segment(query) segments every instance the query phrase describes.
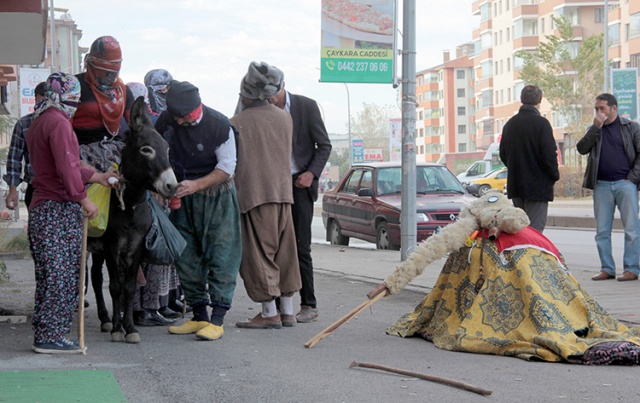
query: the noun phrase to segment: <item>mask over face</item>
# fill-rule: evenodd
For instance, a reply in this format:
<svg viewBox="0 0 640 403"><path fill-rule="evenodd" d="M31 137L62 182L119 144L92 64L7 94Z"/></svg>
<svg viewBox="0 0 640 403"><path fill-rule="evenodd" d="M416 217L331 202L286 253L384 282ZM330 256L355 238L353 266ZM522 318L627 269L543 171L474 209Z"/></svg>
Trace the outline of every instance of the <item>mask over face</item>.
<svg viewBox="0 0 640 403"><path fill-rule="evenodd" d="M106 36L96 39L92 44L91 49L87 57L87 70L94 78L99 87L103 89L111 88L119 77L119 72L121 68L122 56L120 46L116 39L110 36Z"/></svg>

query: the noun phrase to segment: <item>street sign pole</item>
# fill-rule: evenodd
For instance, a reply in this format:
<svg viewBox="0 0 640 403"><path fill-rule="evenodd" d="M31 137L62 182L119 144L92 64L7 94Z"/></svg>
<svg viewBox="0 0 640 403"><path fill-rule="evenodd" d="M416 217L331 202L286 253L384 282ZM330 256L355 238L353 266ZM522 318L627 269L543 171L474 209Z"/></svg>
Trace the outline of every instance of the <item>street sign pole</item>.
<svg viewBox="0 0 640 403"><path fill-rule="evenodd" d="M415 0L404 0L403 15L402 77L402 186L401 209L401 260L404 261L415 249L417 242L416 193L416 166L415 143L416 108L416 84L415 79L416 69L415 65L416 33L415 23L416 15Z"/></svg>

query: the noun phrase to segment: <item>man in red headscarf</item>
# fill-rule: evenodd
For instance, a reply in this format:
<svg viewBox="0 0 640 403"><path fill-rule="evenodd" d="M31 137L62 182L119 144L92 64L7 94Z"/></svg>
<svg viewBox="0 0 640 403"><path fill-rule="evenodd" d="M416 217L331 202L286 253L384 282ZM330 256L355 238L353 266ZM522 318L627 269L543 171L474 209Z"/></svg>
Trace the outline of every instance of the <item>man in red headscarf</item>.
<svg viewBox="0 0 640 403"><path fill-rule="evenodd" d="M122 137L134 99L132 94L119 77L122 58L120 46L117 40L110 36L104 36L96 39L91 46L90 51L85 58L86 72L76 75L81 85L81 102L72 121L73 127L81 147L81 158L102 172L111 167L112 162L120 163L119 153L122 147Z"/></svg>

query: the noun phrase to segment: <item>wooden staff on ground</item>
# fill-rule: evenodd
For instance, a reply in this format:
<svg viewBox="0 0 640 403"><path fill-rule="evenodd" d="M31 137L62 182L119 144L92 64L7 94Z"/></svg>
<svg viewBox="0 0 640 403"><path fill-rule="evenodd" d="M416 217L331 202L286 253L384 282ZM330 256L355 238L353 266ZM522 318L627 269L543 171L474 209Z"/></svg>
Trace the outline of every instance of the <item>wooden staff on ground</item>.
<svg viewBox="0 0 640 403"><path fill-rule="evenodd" d="M356 316L365 309L384 297L388 295L388 291L384 285L385 284L380 284L378 287L367 294L369 299L359 305L351 311L316 335L303 345L307 348L311 348L321 340L328 336L352 318Z"/></svg>
<svg viewBox="0 0 640 403"><path fill-rule="evenodd" d="M479 387L458 381L446 378L428 375L406 370L394 368L376 364L357 362L355 361L350 364L350 368L357 367L376 369L389 372L414 377L425 380L438 383L457 388L465 390L482 395L487 396L492 394L491 390L484 389Z"/></svg>

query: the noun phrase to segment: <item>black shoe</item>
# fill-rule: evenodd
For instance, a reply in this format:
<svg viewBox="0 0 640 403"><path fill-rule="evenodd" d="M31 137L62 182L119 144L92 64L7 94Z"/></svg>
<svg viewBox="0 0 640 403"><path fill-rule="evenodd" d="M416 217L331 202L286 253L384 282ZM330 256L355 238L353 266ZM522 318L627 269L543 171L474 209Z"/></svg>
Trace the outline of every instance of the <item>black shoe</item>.
<svg viewBox="0 0 640 403"><path fill-rule="evenodd" d="M159 314L168 319L174 319L178 318L182 316L181 311L180 313L173 310L168 307L164 306L166 307L161 307L158 311Z"/></svg>
<svg viewBox="0 0 640 403"><path fill-rule="evenodd" d="M150 312L144 311L143 315L136 320L138 321L134 321L136 325L141 326L165 326L173 323L177 320L173 319L168 319L163 316L156 311Z"/></svg>
<svg viewBox="0 0 640 403"><path fill-rule="evenodd" d="M184 306L182 302L178 300L175 300L169 304L168 307L169 308L174 311L177 312L181 313L183 310L183 306ZM192 311L192 308L188 306L187 307L186 312L188 313Z"/></svg>

